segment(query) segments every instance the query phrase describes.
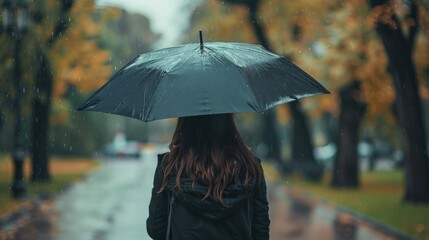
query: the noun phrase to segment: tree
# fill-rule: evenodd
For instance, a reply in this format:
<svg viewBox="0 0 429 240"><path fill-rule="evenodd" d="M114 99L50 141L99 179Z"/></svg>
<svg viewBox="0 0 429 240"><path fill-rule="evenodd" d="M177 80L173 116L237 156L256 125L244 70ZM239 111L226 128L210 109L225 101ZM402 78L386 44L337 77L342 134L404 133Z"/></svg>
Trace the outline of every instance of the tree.
<svg viewBox="0 0 429 240"><path fill-rule="evenodd" d="M52 75L51 64L49 60L47 51L49 50L67 29L69 25L68 14L75 2L71 0L66 0L59 3L58 1L59 13L58 22L56 22L51 36L45 41L41 40L37 54L39 57L38 67L35 79L35 87L36 93L33 99L33 133L32 156L32 173L31 180L34 182L38 182L49 181L51 177L48 168L48 140L49 118L49 114L51 103L51 99L54 76ZM45 21L41 21L42 24Z"/></svg>
<svg viewBox="0 0 429 240"><path fill-rule="evenodd" d="M413 59L413 52L415 48L415 42L419 27L419 8L415 0L406 1L408 10L405 18L401 23L401 19L395 11L395 7L393 1L385 0L370 0L368 3L376 20L375 25L375 29L379 36L385 49L388 60L388 72L390 73L395 88L396 96L395 106L397 114L397 120L400 127L403 141L403 146L405 166L405 192L404 201L414 203L429 203L429 162L427 154L426 143L426 139L421 110L421 103L415 66ZM402 29L407 26L409 30L405 33Z"/></svg>
<svg viewBox="0 0 429 240"><path fill-rule="evenodd" d="M294 30L291 39L295 39L291 48L297 62L319 78L329 80L327 84L329 89L334 92L333 96L317 98L318 103L314 103L317 107L318 111L309 111L318 115L322 112L332 112L337 115L336 105L340 102L339 111L339 121L336 138L330 140L336 142L337 152L334 162L332 185L337 186L358 188L359 178L357 147L359 137L360 123L367 109L367 119L379 114L386 114L389 105L393 97L390 93L386 74L376 68L384 60L380 55L380 47L374 44L373 37L370 30L362 23L358 17L361 13L353 9L359 9L354 2L329 1L328 3L306 2L300 7L292 5L297 15L293 17ZM345 93L353 92L355 96L359 96L359 99L347 98ZM329 14L314 14L318 12L329 12ZM367 100L369 104L368 108L365 107Z"/></svg>
<svg viewBox="0 0 429 240"><path fill-rule="evenodd" d="M357 152L358 138L358 133L359 125L366 109L366 103L361 98L360 82L356 80L341 89L340 93L341 105L341 109L340 114L337 147L338 145L338 151L334 161L334 165L332 182L332 186L337 187L348 187L355 188L359 186L359 168Z"/></svg>
<svg viewBox="0 0 429 240"><path fill-rule="evenodd" d="M63 0L64 1L37 2L35 13L42 15L46 14L50 17L41 17L38 22L39 28L37 32L37 47L38 65L34 86L35 92L33 96L33 113L32 176L32 182L40 182L49 181L51 177L48 166L49 161L48 150L49 116L53 97L58 97L65 93L69 85L74 85L85 90L89 90L99 86L111 74L110 67L106 66L109 56L108 52L99 50L95 41L89 38L97 33L97 27L91 18L90 13L95 10L94 1L85 1ZM52 72L57 67L56 75ZM56 62L55 59L62 59Z"/></svg>

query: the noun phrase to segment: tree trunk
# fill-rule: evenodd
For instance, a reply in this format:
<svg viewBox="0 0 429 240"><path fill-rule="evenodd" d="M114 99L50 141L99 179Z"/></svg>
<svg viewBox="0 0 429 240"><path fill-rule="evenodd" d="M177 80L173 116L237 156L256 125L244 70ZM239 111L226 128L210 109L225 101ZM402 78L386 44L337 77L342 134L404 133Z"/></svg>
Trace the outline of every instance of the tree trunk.
<svg viewBox="0 0 429 240"><path fill-rule="evenodd" d="M316 164L316 163L313 151L313 145L307 119L303 112L299 101L289 102L290 109L292 114L293 122L293 131L292 160L297 163L299 162L307 164ZM301 42L301 33L302 31L300 26L296 22L292 28L292 32L293 38L295 42Z"/></svg>
<svg viewBox="0 0 429 240"><path fill-rule="evenodd" d="M386 23L386 21L377 21L376 30L384 46L388 59L388 69L395 87L397 115L403 141L403 146L405 169L405 192L404 201L412 203L429 203L429 162L427 154L425 132L421 110L421 102L418 90L418 86L415 65L412 58L415 37L418 29L418 9L415 1L409 1L410 7L409 18L415 23L410 27L407 37L402 31L400 27L401 25L397 16L393 14L390 16L392 21L396 27L394 28ZM391 4L388 0L373 0L369 2L371 7L381 6Z"/></svg>
<svg viewBox="0 0 429 240"><path fill-rule="evenodd" d="M413 64L408 64L402 67L392 67L396 70L392 70L393 79L397 95L398 122L401 129L401 133L403 141L403 145L405 169L405 194L404 199L406 202L419 203L429 203L429 162L427 157L425 132L423 122L423 117L421 113L421 102L418 93L417 81ZM411 55L408 60L411 61Z"/></svg>
<svg viewBox="0 0 429 240"><path fill-rule="evenodd" d="M313 152L313 146L312 141L310 137L310 131L309 131L307 119L303 112L299 101L294 101L289 103L290 109L292 113L293 120L292 137L292 160L296 162L307 163L316 163L315 158Z"/></svg>
<svg viewBox="0 0 429 240"><path fill-rule="evenodd" d="M366 104L360 101L356 96L358 96L360 91L360 83L357 81L353 81L352 83L343 88L340 92L341 105L339 123L339 127L337 147L338 147L337 154L334 161L333 176L331 184L334 187L344 187L355 188L359 187L359 168L357 151L358 139L358 131L361 120L364 115L366 107Z"/></svg>
<svg viewBox="0 0 429 240"><path fill-rule="evenodd" d="M33 135L32 164L32 182L45 182L50 180L51 178L49 171L48 141L49 125L49 115L51 103L51 98L54 78L48 57L47 52L61 36L63 36L69 26L70 20L68 14L76 1L73 0L64 0L56 2L58 3L60 12L59 17L54 27L51 35L45 44L40 43L39 66L35 82L35 92L33 98Z"/></svg>
<svg viewBox="0 0 429 240"><path fill-rule="evenodd" d="M49 119L49 113L50 109L53 78L48 59L44 53L40 53L40 65L36 79L35 88L36 92L33 101L33 138L32 161L32 175L31 180L34 182L45 182L50 180L51 178L48 167L49 156L48 155L48 141Z"/></svg>
<svg viewBox="0 0 429 240"><path fill-rule="evenodd" d="M292 113L293 122L292 133L292 158L294 171L296 171L303 175L306 179L312 181L316 182L320 181L322 177L324 172L324 168L322 164L316 162L313 151L313 146L309 129L307 119L303 112L299 101L294 101L289 103L289 106Z"/></svg>
<svg viewBox="0 0 429 240"><path fill-rule="evenodd" d="M264 145L265 143L268 151L267 154L267 158L275 160L277 162L282 164L281 157L280 144L278 134L276 130L276 116L274 111L273 110L269 110L264 113L263 118L263 125L264 129L262 137L263 137Z"/></svg>
<svg viewBox="0 0 429 240"><path fill-rule="evenodd" d="M2 134L4 134L5 117L4 111L3 108L5 107L1 106L0 115L0 147L4 149L5 149L5 146L2 140Z"/></svg>

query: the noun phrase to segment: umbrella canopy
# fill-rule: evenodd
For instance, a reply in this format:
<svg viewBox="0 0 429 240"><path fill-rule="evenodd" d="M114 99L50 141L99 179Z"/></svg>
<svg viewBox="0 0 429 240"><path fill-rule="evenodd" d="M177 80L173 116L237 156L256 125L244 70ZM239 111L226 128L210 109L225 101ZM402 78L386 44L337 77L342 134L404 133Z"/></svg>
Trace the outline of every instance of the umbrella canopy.
<svg viewBox="0 0 429 240"><path fill-rule="evenodd" d="M277 105L305 97L329 92L320 84L298 67L286 59L268 51L258 45L239 43L211 42L202 44L202 40L200 44L191 44L168 48L142 54L133 60L116 73L110 80L79 107L78 110L103 112L132 117L146 122L159 119L178 117L214 114L244 112L262 112Z"/></svg>

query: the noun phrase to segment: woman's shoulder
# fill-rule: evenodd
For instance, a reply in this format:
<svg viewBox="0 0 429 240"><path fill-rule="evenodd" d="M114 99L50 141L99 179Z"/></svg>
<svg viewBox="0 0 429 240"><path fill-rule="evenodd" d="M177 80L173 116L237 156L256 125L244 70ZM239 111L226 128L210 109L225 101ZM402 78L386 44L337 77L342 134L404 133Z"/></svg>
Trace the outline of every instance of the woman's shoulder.
<svg viewBox="0 0 429 240"><path fill-rule="evenodd" d="M157 155L158 159L158 161L162 161L169 153L170 152L164 152L166 153L161 153Z"/></svg>
<svg viewBox="0 0 429 240"><path fill-rule="evenodd" d="M157 154L158 158L161 157L163 157L170 153L171 152L163 152L165 153L161 153Z"/></svg>

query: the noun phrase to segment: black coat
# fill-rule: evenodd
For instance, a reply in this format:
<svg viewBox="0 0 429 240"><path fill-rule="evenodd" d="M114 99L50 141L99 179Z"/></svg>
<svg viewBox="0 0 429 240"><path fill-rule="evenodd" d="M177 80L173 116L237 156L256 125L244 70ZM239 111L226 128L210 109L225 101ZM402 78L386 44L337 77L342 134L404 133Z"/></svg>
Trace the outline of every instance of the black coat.
<svg viewBox="0 0 429 240"><path fill-rule="evenodd" d="M149 208L149 217L147 220L147 230L149 235L156 240L192 240L194 239L215 240L219 239L224 240L252 240L264 240L269 239L269 227L270 221L268 215L268 203L266 193L266 184L263 175L261 183L254 183L246 190L240 185L231 185L226 188L223 195L223 201L228 207L224 206L212 198L201 200L207 193L207 187L197 184L193 186L190 179L183 177L181 181L182 192L175 190L175 177L169 179L166 189L160 193L157 193L162 182L163 173L161 167L161 162L165 154L158 155L158 165L156 169L154 180L154 186L152 190L152 196Z"/></svg>

